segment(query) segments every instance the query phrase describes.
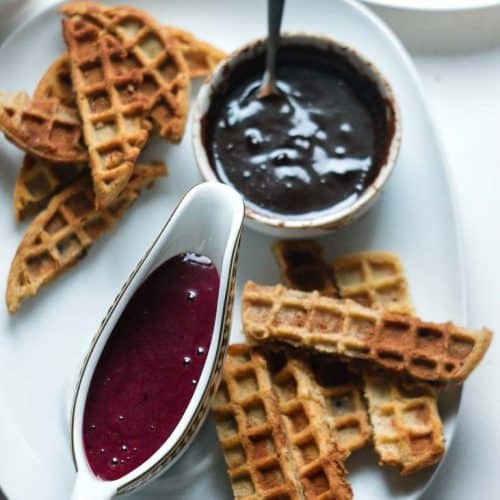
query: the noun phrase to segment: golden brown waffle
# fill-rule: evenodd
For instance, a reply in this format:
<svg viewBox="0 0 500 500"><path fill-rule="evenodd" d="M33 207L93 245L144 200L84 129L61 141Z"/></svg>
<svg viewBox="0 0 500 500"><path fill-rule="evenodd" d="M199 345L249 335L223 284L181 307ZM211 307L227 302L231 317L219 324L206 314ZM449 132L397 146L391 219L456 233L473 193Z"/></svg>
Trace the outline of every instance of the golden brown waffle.
<svg viewBox="0 0 500 500"><path fill-rule="evenodd" d="M372 436L372 431L363 394L363 384L361 378L349 370L348 365L328 356L313 356L308 363L315 375L314 385L316 390L320 393L325 403L327 419L335 441L339 449L350 453L365 446L371 442Z"/></svg>
<svg viewBox="0 0 500 500"><path fill-rule="evenodd" d="M363 379L373 430L375 448L380 458L380 464L397 466L403 474L409 474L436 463L442 456L445 450L442 424L437 407L437 392L427 384L409 383L402 384L396 380L364 373ZM333 264L341 296L351 298L363 304L368 304L372 307L389 308L394 312L405 314L413 313L413 306L409 297L407 283L401 262L396 255L384 252L360 252L336 259Z"/></svg>
<svg viewBox="0 0 500 500"><path fill-rule="evenodd" d="M336 442L340 449L350 452L366 445L371 440L371 430L368 416L363 397L363 386L360 377L351 372L341 363L334 363L330 370L321 369L330 372L327 382L319 386L315 380L311 380L311 385L317 385L315 390L320 391L325 399L330 403L327 407L329 411L329 422L334 434ZM291 240L276 243L273 248L284 281L287 286L306 291L317 290L326 295L337 296L333 275L323 259L322 250L318 244L310 240Z"/></svg>
<svg viewBox="0 0 500 500"><path fill-rule="evenodd" d="M98 24L78 16L73 16L63 20L64 37L69 51L72 81L76 92L78 105L83 124L83 132L89 153L89 160L94 184L96 207L101 208L108 206L126 186L133 171L135 162L148 137L150 123L144 118L146 101L136 90L135 86L139 81L139 74L131 67L129 71L123 71L127 62L127 52L121 43Z"/></svg>
<svg viewBox="0 0 500 500"><path fill-rule="evenodd" d="M409 375L418 379L439 382L463 382L482 358L491 341L492 333L486 329L474 331L459 327L450 322L443 324L425 322L415 317L394 314L385 311L367 308L349 300L341 300L322 296L317 292L303 292L287 289L281 285L264 286L249 282L244 286L242 310L243 329L250 342L282 342L322 352L332 353L347 359L361 359L397 373Z"/></svg>
<svg viewBox="0 0 500 500"><path fill-rule="evenodd" d="M273 246L273 250L279 266L283 281L289 287L305 291L319 290L322 294L337 298L338 294L333 278L333 274L324 261L321 247L312 240L290 240L277 242Z"/></svg>
<svg viewBox="0 0 500 500"><path fill-rule="evenodd" d="M226 58L226 54L221 50L206 42L197 39L193 34L173 26L165 27L168 35L173 37L186 61L189 69L189 74L190 78L197 78L206 76L212 71L219 62Z"/></svg>
<svg viewBox="0 0 500 500"><path fill-rule="evenodd" d="M218 437L228 466L228 472L235 498L248 500L275 499L280 498L284 500L303 499L290 455L284 424L280 416L277 398L271 388L270 375L263 357L252 351L245 345L231 345L228 350L221 383L212 403L212 410L216 425Z"/></svg>
<svg viewBox="0 0 500 500"><path fill-rule="evenodd" d="M57 163L79 163L87 161L87 152L81 141L81 123L78 115L73 108L65 106L57 98L43 99L31 99L25 92L13 93L0 92L0 129L8 139L24 151L38 157Z"/></svg>
<svg viewBox="0 0 500 500"><path fill-rule="evenodd" d="M413 308L409 296L407 282L399 258L394 254L387 252L359 252L335 259L332 266L341 297L351 299L367 307L378 307L400 314L413 314Z"/></svg>
<svg viewBox="0 0 500 500"><path fill-rule="evenodd" d="M57 164L40 159L27 154L24 159L23 164L19 172L14 189L14 208L16 219L21 220L42 210L48 203L52 195L71 183L85 170L89 167L84 164Z"/></svg>
<svg viewBox="0 0 500 500"><path fill-rule="evenodd" d="M121 97L128 99L132 96L145 98L145 110L154 121L162 137L173 142L179 142L183 134L187 118L190 87L189 72L186 62L174 39L148 15L142 11L128 7L106 7L98 4L73 2L62 7L60 11L71 19L63 21L65 26L69 25L71 20L77 27L72 30L75 34L79 31L78 26L84 22L101 27L100 31L113 34L126 50L126 56L120 60L114 60L109 68L110 83L112 87L123 85ZM74 51L70 50L70 56L73 61L72 74L74 83L78 88L78 83L75 79L74 60ZM128 74L139 76L139 81L125 81ZM79 57L78 66L86 62ZM78 43L82 49L86 44ZM65 34L68 46L68 38Z"/></svg>
<svg viewBox="0 0 500 500"><path fill-rule="evenodd" d="M388 382L386 377L365 374L365 395L368 401L371 422L373 426L375 447L380 459L380 464L398 467L403 475L410 474L436 463L440 460L445 450L442 426L437 407L437 395L428 384L405 383L394 381Z"/></svg>
<svg viewBox="0 0 500 500"><path fill-rule="evenodd" d="M315 381L314 375L305 363L290 356L283 367L272 376L272 386L278 397L280 412L284 420L298 477L306 498L328 499L333 498L343 499L352 498L352 491L345 479L346 471L343 462L348 453L339 449L335 440L336 434L328 432L329 426L329 415L328 404Z"/></svg>
<svg viewBox="0 0 500 500"><path fill-rule="evenodd" d="M345 480L346 473L341 461L343 456L336 448L334 443L321 433L320 416L315 413L314 401L307 401L303 407L301 402L287 401L279 391L282 387L279 374L276 382L271 382L270 371L263 356L244 345L232 345L229 349L224 368L222 382L214 399L212 408L219 438L224 452L235 497L245 499L323 499L332 498L345 499L352 498L352 492Z"/></svg>
<svg viewBox="0 0 500 500"><path fill-rule="evenodd" d="M13 200L16 219L21 220L28 216L36 213L45 207L51 196L72 182L84 169L88 168L88 164L84 163L78 164L58 164L26 154L15 184ZM34 94L35 99L47 99L56 98L65 106L74 109L75 114L79 114L71 81L68 56L64 54L57 59L44 74L37 87Z"/></svg>
<svg viewBox="0 0 500 500"><path fill-rule="evenodd" d="M142 188L151 184L158 177L166 174L166 167L162 164L138 165L128 185L108 208L99 210L95 209L94 196L90 176L86 174L52 198L46 209L33 220L18 248L9 272L6 298L8 311L12 313L18 309L24 300L36 294L41 287L78 262L85 254L88 248L105 232L110 230L120 219L127 208L134 202Z"/></svg>
<svg viewBox="0 0 500 500"><path fill-rule="evenodd" d="M34 93L35 98L45 99L53 97L57 98L63 104L67 106L72 107L78 112L75 93L73 87L69 62L68 54L64 53L50 66L40 80Z"/></svg>

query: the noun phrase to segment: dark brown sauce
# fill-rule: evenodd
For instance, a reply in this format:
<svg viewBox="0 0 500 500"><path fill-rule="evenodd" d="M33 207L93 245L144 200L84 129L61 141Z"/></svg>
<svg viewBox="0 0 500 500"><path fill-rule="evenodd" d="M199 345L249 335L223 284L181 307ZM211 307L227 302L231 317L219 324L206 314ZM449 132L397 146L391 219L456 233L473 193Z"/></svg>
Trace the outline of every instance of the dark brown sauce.
<svg viewBox="0 0 500 500"><path fill-rule="evenodd" d="M264 54L243 63L227 75L224 84L214 90L213 103L203 125L205 146L212 166L220 180L234 187L242 193L250 207L293 217L320 211L337 211L354 203L360 195L374 180L386 158L391 125L387 123L385 102L372 81L360 74L342 57L332 51L290 45L279 50L277 72L280 95L260 100L256 98L264 67Z"/></svg>

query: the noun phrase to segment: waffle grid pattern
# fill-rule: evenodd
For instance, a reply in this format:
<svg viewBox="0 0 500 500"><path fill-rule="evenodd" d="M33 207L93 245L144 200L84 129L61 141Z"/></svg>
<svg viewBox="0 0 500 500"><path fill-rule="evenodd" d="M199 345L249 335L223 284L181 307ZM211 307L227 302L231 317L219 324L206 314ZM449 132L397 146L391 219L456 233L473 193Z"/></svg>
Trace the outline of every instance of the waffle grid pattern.
<svg viewBox="0 0 500 500"><path fill-rule="evenodd" d="M120 219L126 210L136 199L141 188L149 185L158 177L166 174L165 165L157 164L155 165L138 165L128 186L108 208L97 210L94 204L94 195L90 178L86 173L77 181L53 197L46 209L33 220L18 248L10 269L7 288L7 307L10 312L15 312L24 300L36 294L39 288L73 265L84 256L88 248L105 232L109 231Z"/></svg>
<svg viewBox="0 0 500 500"><path fill-rule="evenodd" d="M288 343L292 345L313 348L318 351L336 354L344 358L367 360L379 366L395 372L407 374L421 380L441 382L462 382L479 362L491 341L491 332L485 329L476 331L460 328L451 323L439 324L425 322L415 317L394 314L381 310L372 310L354 302L323 297L317 292L303 292L287 289L281 285L270 287L247 282L244 288L242 314L244 331L250 341L271 341Z"/></svg>
<svg viewBox="0 0 500 500"><path fill-rule="evenodd" d="M399 467L403 475L413 473L439 461L445 451L443 429L437 406L437 392L427 384L403 383L367 373L363 375L364 393L368 403L375 447L380 459L381 464ZM367 303L361 298L368 296L371 307L385 308L388 304L385 298L391 296L389 305L392 312L406 314L414 311L408 292L408 287L402 264L396 255L386 252L360 252L336 259L333 264L333 269L336 273L341 297L349 297L362 303ZM387 290L387 288L394 290L392 294L380 293L380 289Z"/></svg>
<svg viewBox="0 0 500 500"><path fill-rule="evenodd" d="M80 119L74 109L64 105L55 98L47 99L31 99L25 92L13 93L0 92L0 129L10 141L24 151L38 157L57 163L74 163L85 162L88 158L86 150L82 144L81 127Z"/></svg>
<svg viewBox="0 0 500 500"><path fill-rule="evenodd" d="M148 137L150 123L144 119L146 103L135 90L140 75L132 68L128 71L123 71L127 63L127 52L121 44L98 25L78 16L63 19L63 30L71 61L71 76L76 91L79 110L82 118L85 141L88 148L96 199L96 208L102 208L110 204L125 187L133 171L135 162Z"/></svg>
<svg viewBox="0 0 500 500"><path fill-rule="evenodd" d="M343 368L341 377L331 377L330 384L318 384L315 379L311 379L311 386L322 394L327 403L326 407L331 428L334 433L336 442L339 448L350 452L366 445L371 440L371 430L368 416L363 396L363 388L359 377ZM321 247L312 240L291 240L274 243L273 249L284 283L289 287L305 291L317 290L326 295L338 296L334 277L324 260ZM338 366L331 373L340 373Z"/></svg>
<svg viewBox="0 0 500 500"><path fill-rule="evenodd" d="M125 49L127 53L123 68L117 70L113 78L119 79L132 72L140 78L136 84L129 82L133 89L131 93L141 96L145 101L145 109L155 123L161 136L173 142L179 142L183 134L187 117L190 87L189 72L187 65L173 38L166 37L166 31L144 12L128 7L118 7L110 8L90 3L73 3L60 8L64 14L78 18L83 15L87 21L102 26L106 32L112 33ZM73 57L70 49L70 57Z"/></svg>
<svg viewBox="0 0 500 500"><path fill-rule="evenodd" d="M288 448L284 425L279 413L278 401L271 387L270 376L264 359L245 345L231 345L228 350L221 383L212 403L212 410L216 425L219 440L227 463L229 476L235 498L248 500L273 499L294 500L302 499L298 480L294 472Z"/></svg>
<svg viewBox="0 0 500 500"><path fill-rule="evenodd" d="M197 78L205 76L211 72L219 62L226 58L226 54L222 51L208 43L197 39L194 35L188 32L172 26L166 26L165 28L167 35L173 37L187 64L190 78Z"/></svg>
<svg viewBox="0 0 500 500"><path fill-rule="evenodd" d="M374 431L375 448L379 455L381 464L399 467L402 475L408 475L438 462L442 456L445 450L442 426L437 407L437 395L428 385L409 384L406 388L403 383L392 382L388 383L384 378L365 374L365 395L368 401L370 416Z"/></svg>
<svg viewBox="0 0 500 500"><path fill-rule="evenodd" d="M278 397L280 412L285 423L298 476L306 498L314 498L320 500L333 498L340 499L352 498L352 490L345 480L346 472L343 461L348 454L347 450L340 450L337 445L334 433L324 432L330 425L327 407L327 401L317 389L313 374L304 363L296 359L289 358L283 368L271 378L273 388Z"/></svg>
<svg viewBox="0 0 500 500"><path fill-rule="evenodd" d="M273 245L273 250L281 272L283 283L289 287L305 291L319 290L324 295L337 297L338 295L332 272L324 261L321 247L313 241L308 240L279 241Z"/></svg>
<svg viewBox="0 0 500 500"><path fill-rule="evenodd" d="M47 205L51 196L73 182L82 172L88 168L85 164L56 164L26 154L17 178L14 190L14 211L17 220L21 220L32 214L37 213Z"/></svg>
<svg viewBox="0 0 500 500"><path fill-rule="evenodd" d="M399 259L395 255L388 252L361 252L334 259L332 266L333 272L342 298L351 299L367 307L380 308L400 314L410 314L414 312L409 296L407 282Z"/></svg>

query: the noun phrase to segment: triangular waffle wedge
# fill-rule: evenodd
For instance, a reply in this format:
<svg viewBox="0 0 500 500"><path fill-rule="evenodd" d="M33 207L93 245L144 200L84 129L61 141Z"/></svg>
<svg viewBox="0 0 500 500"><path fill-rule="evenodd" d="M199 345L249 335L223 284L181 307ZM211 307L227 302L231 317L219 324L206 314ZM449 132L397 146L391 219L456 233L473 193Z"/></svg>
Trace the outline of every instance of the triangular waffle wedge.
<svg viewBox="0 0 500 500"><path fill-rule="evenodd" d="M329 421L339 448L350 452L366 445L371 440L371 430L368 416L363 396L363 385L360 377L350 371L341 363L333 363L329 370L321 369L321 372L329 372L328 382L320 386L315 380L311 381L312 385L317 384L317 389L330 404ZM273 248L285 284L292 288L306 291L317 290L326 295L337 296L338 294L334 281L334 277L323 258L321 246L311 240L289 240L276 243ZM322 361L321 366L325 366L326 362Z"/></svg>
<svg viewBox="0 0 500 500"><path fill-rule="evenodd" d="M72 164L58 164L26 154L15 184L13 199L15 216L17 220L21 220L28 216L36 213L45 207L51 196L69 184L88 167L88 163ZM75 115L79 115L71 79L68 56L64 54L57 59L48 69L41 79L34 93L34 98L43 100L53 98L57 99L65 106L74 110Z"/></svg>
<svg viewBox="0 0 500 500"><path fill-rule="evenodd" d="M96 22L77 16L63 19L63 31L70 58L71 78L76 92L79 111L82 119L84 137L89 153L89 161L94 185L96 208L107 207L125 188L133 171L135 162L149 135L150 123L144 118L147 107L147 99L135 90L140 81L140 74L132 65L126 70L129 58L123 45Z"/></svg>
<svg viewBox="0 0 500 500"><path fill-rule="evenodd" d="M31 99L25 92L13 93L0 92L0 129L8 139L24 151L34 156L58 163L81 163L87 161L88 157L87 152L81 141L81 123L78 115L73 108L65 106L57 98L43 99Z"/></svg>
<svg viewBox="0 0 500 500"><path fill-rule="evenodd" d="M229 349L224 368L222 382L214 399L212 407L218 434L228 467L235 498L268 499L276 498L325 499L335 498L340 500L352 498L352 491L345 479L346 472L342 463L343 455L336 447L334 442L322 432L322 426L327 425L322 411L316 401L284 397L283 385L279 373L276 380L271 380L270 370L263 355L244 345L232 345ZM301 380L301 390L306 386Z"/></svg>
<svg viewBox="0 0 500 500"><path fill-rule="evenodd" d="M317 292L302 292L285 288L281 285L265 286L247 282L244 288L242 300L242 319L244 332L250 342L282 342L301 347L334 354L347 359L359 359L396 373L408 375L417 379L438 382L463 382L482 358L490 343L492 334L488 329L470 330L456 326L450 322L443 324L426 322L415 317L395 314L384 311L367 308L349 300L341 300L322 296Z"/></svg>
<svg viewBox="0 0 500 500"><path fill-rule="evenodd" d="M64 53L55 61L51 65L44 74L40 80L35 90L34 95L35 98L45 99L53 97L57 98L63 104L69 107L73 107L77 113L78 111L75 93L71 77L71 73L68 54Z"/></svg>
<svg viewBox="0 0 500 500"><path fill-rule="evenodd" d="M191 33L180 29L174 26L165 27L168 35L173 37L186 61L189 69L189 74L190 78L195 78L204 77L212 71L218 63L227 57L223 51L208 43L198 39Z"/></svg>
<svg viewBox="0 0 500 500"><path fill-rule="evenodd" d="M333 279L333 274L324 261L321 247L312 240L290 240L277 242L273 246L273 250L279 266L284 284L292 288L307 291L319 290L323 295L335 297L339 295Z"/></svg>
<svg viewBox="0 0 500 500"><path fill-rule="evenodd" d="M348 298L368 307L382 308L389 311L401 314L413 314L413 307L409 298L408 287L399 258L394 254L387 252L359 252L335 259L332 265L334 275L342 298Z"/></svg>
<svg viewBox="0 0 500 500"><path fill-rule="evenodd" d="M49 201L52 195L73 182L83 171L88 169L88 165L84 164L57 164L40 159L27 154L24 159L23 164L18 174L14 190L14 211L17 220L21 220L28 216L37 213L45 207Z"/></svg>
<svg viewBox="0 0 500 500"><path fill-rule="evenodd" d="M437 391L429 385L407 382L403 384L395 379L363 373L364 391L368 404L373 430L375 448L383 465L392 465L398 467L403 474L409 474L438 462L445 451L443 429L437 406ZM398 256L385 252L360 252L338 258L332 263L341 297L353 299L363 304L368 304L372 307L385 308L397 313L410 314L414 312L408 291L408 287L403 268Z"/></svg>
<svg viewBox="0 0 500 500"><path fill-rule="evenodd" d="M41 287L78 262L85 254L88 248L105 232L113 228L128 207L134 202L142 188L151 184L158 177L166 174L166 167L162 164L138 165L128 185L109 207L96 210L90 176L84 173L82 177L53 197L45 210L36 217L29 227L17 250L9 271L6 299L8 311L12 313L18 309L24 300L36 294Z"/></svg>
<svg viewBox="0 0 500 500"><path fill-rule="evenodd" d="M159 25L148 15L142 11L128 7L106 7L98 4L74 2L63 6L60 11L68 17L64 22L66 42L69 48L72 61L72 73L75 86L79 85L75 78L75 50L71 48L71 37L66 27L72 22L78 27L84 21L101 27L101 31L112 33L120 42L127 51L127 56L124 60L113 63L110 68L111 84L116 86L129 72L140 76L140 82L129 82L131 95L144 97L146 104L145 109L155 123L161 136L173 142L179 142L182 137L187 119L190 88L189 71L185 60L174 39L168 36L166 30ZM70 31L77 32L78 28ZM77 59L78 66L82 67Z"/></svg>

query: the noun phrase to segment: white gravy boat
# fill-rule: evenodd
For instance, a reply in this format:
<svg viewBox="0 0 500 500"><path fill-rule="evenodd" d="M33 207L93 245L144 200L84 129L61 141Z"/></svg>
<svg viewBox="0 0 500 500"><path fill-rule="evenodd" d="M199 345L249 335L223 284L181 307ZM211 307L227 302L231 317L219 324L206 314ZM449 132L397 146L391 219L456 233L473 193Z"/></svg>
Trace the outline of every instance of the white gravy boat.
<svg viewBox="0 0 500 500"><path fill-rule="evenodd" d="M129 277L111 306L91 344L79 375L71 413L71 437L73 457L77 473L71 500L107 500L118 494L129 492L143 486L170 467L188 447L207 416L211 398L219 383L224 358L229 338L235 282L236 264L244 212L244 207L241 197L229 187L214 183L203 183L191 189L180 202L168 221ZM147 277L159 266L170 258L186 252L196 252L210 257L219 272L220 282L213 333L203 369L194 393L184 413L172 433L158 450L148 459L134 470L115 480L108 481L97 478L92 471L86 456L83 440L83 419L88 390L97 364L108 339L128 302Z"/></svg>

